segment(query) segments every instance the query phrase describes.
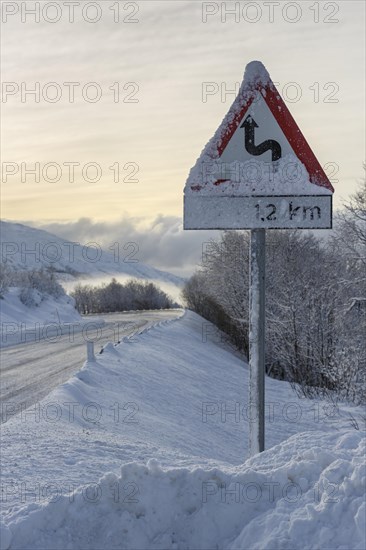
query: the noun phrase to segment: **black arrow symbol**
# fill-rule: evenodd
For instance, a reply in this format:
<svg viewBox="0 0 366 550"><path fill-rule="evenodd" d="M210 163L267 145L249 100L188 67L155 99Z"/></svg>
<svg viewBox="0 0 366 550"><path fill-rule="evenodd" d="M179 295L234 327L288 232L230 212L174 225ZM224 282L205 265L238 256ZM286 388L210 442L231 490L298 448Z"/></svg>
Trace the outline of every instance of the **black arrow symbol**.
<svg viewBox="0 0 366 550"><path fill-rule="evenodd" d="M271 149L272 155L272 162L276 161L281 158L281 148L280 144L276 141L271 139L265 141L255 146L255 128L258 128L258 126L254 119L249 115L248 115L241 126L241 128L244 128L245 136L245 148L250 155L257 156L261 155Z"/></svg>

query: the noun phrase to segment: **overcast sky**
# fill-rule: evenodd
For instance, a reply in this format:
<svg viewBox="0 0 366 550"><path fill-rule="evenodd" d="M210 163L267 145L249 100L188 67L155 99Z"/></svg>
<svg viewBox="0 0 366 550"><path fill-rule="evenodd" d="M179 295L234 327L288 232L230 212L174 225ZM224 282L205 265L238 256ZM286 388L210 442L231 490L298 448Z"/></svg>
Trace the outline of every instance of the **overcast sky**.
<svg viewBox="0 0 366 550"><path fill-rule="evenodd" d="M34 8L35 2L2 2L2 119L2 161L10 172L2 184L2 217L9 220L28 220L37 225L57 223L58 230L66 234L72 226L59 225L73 222L74 241L83 234L87 240L98 226L100 236L115 241L115 231L129 231L141 239L142 247L151 243L153 234L160 234L155 244L163 242L162 235L179 235L171 241L180 250L160 249L156 256L165 255L165 266L170 264L169 255L182 257L206 235L183 235L180 227L184 184L190 168L218 126L234 98L230 91L241 81L246 64L255 58L263 62L320 162L326 168L336 190L335 206L355 190L356 182L361 176L364 157L365 10L364 1L319 2L238 2L160 1L112 2L93 2L40 2L39 23L27 10ZM24 170L33 168L39 162L40 182ZM39 97L24 92L39 86Z"/></svg>

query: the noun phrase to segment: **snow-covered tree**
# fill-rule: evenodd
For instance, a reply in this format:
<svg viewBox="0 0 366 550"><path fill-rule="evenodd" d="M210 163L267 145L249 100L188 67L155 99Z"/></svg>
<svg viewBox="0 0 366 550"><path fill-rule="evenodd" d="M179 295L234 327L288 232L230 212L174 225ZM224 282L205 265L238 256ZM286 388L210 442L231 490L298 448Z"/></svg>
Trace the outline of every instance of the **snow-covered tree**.
<svg viewBox="0 0 366 550"><path fill-rule="evenodd" d="M351 196L349 200L344 203L344 208L336 215L335 232L335 236L334 241L338 249L341 253L346 255L349 262L357 262L363 265L364 270L366 267L366 163L364 166L365 174L364 179L360 181L356 190Z"/></svg>
<svg viewBox="0 0 366 550"><path fill-rule="evenodd" d="M349 262L345 254L340 254L332 239L324 242L306 231L267 231L266 258L266 370L272 376L287 379L308 396L334 391L356 401L364 398L361 389L361 380L365 380L365 347L362 343L365 331L365 310L366 300L362 302L354 296L362 296L361 284L364 279L360 269L360 262ZM248 349L249 285L249 235L245 232L225 232L219 241L207 243L202 263L197 271L184 287L183 298L188 306L229 334L233 342L247 353Z"/></svg>

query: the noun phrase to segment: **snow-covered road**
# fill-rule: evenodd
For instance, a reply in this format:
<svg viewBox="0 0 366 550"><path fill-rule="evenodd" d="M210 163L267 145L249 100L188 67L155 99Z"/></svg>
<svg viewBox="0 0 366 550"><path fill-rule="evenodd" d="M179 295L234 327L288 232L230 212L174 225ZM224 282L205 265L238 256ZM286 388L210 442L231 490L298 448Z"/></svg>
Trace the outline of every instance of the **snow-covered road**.
<svg viewBox="0 0 366 550"><path fill-rule="evenodd" d="M175 318L181 315L181 310L157 310L155 311L139 311L110 314L96 317L90 316L83 319L90 321L90 325L85 325L83 330L70 330L63 334L50 330L44 339L39 339L37 331L27 335L25 343L1 350L0 375L0 400L2 404L0 415L0 422L6 421L14 414L18 413L44 398L50 391L66 381L81 368L86 358L86 341L95 341L96 355L107 342L117 342L123 338L159 322Z"/></svg>

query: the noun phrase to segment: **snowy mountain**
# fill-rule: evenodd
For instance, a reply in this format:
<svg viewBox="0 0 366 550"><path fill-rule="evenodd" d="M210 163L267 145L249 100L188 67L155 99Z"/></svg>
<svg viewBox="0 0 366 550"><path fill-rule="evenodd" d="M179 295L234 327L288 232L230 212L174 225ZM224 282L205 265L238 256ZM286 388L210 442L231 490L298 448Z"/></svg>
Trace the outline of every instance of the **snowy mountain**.
<svg viewBox="0 0 366 550"><path fill-rule="evenodd" d="M170 273L161 271L141 262L139 258L138 243L128 241L128 237L124 238L123 242L112 244L109 250L105 250L96 242L87 244L68 241L46 231L21 224L1 221L1 262L5 261L15 269L27 270L53 267L62 281L72 281L76 278L84 277L99 279L105 277L119 276L153 280L164 285L170 285L181 288L183 284L183 279Z"/></svg>

